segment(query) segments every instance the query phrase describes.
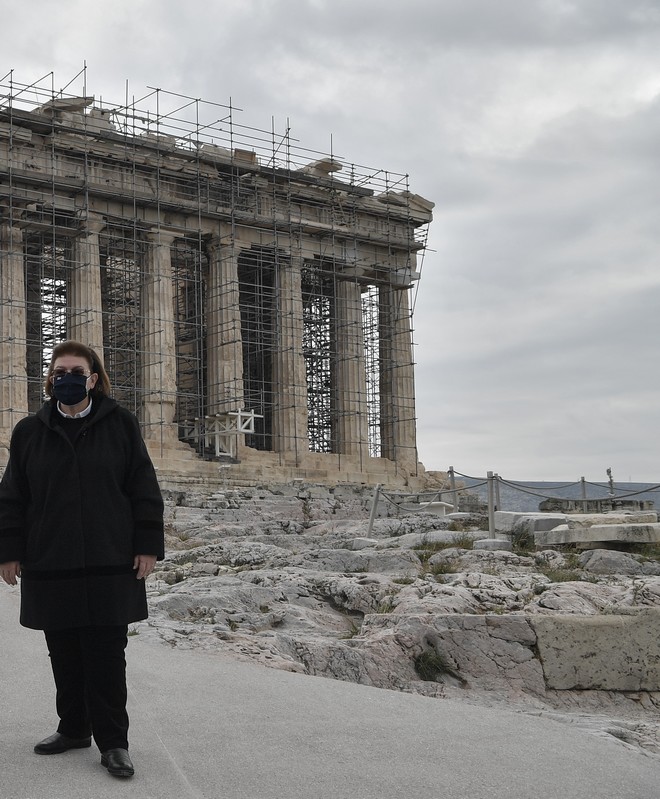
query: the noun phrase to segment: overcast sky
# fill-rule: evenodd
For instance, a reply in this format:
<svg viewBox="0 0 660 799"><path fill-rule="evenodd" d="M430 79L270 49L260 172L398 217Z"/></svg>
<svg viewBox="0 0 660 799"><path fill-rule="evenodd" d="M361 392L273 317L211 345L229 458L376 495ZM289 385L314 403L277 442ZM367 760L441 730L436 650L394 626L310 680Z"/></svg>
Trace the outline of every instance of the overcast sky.
<svg viewBox="0 0 660 799"><path fill-rule="evenodd" d="M658 357L660 292L660 0L185 0L110 0L104 3L70 0L0 0L0 72L26 84L54 70L55 88L65 86L87 62L87 93L122 101L128 79L131 95L140 96L148 85L241 108L245 124L284 130L288 118L293 136L312 150L333 150L352 162L409 174L411 190L437 203L415 307L419 450L426 469L455 469L476 476L492 470L511 480L604 479L610 466L616 481L660 482L660 366Z"/></svg>

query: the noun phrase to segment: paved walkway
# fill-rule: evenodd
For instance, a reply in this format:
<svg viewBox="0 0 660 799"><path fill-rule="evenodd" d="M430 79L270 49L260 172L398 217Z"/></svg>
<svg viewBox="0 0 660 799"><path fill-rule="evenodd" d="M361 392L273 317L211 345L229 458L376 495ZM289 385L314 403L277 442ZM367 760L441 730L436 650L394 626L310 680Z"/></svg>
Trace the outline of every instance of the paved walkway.
<svg viewBox="0 0 660 799"><path fill-rule="evenodd" d="M129 708L131 716L131 751L137 775L128 781L111 777L100 765L96 747L55 756L38 756L31 751L35 742L56 729L52 680L42 635L18 626L19 589L0 587L0 799L105 799L127 796L150 799L454 799L654 799L660 796L660 758L649 757L614 740L599 737L553 720L447 700L438 700L266 669L215 654L177 650L133 636L129 640Z"/></svg>

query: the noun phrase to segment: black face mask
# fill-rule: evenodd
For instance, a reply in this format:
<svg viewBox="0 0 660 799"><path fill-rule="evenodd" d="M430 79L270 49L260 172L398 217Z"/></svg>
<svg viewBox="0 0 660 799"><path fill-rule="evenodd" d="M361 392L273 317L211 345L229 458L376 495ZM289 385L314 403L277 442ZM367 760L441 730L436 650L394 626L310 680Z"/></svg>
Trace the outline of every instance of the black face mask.
<svg viewBox="0 0 660 799"><path fill-rule="evenodd" d="M59 376L55 376L53 383L53 394L58 401L63 405L68 406L74 406L82 402L86 397L88 393L86 386L88 378L84 375L69 373Z"/></svg>

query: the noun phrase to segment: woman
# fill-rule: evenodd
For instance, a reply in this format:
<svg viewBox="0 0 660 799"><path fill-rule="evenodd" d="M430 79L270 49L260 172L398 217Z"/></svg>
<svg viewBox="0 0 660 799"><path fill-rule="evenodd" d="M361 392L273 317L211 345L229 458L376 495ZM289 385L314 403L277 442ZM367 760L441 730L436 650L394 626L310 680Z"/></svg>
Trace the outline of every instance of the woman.
<svg viewBox="0 0 660 799"><path fill-rule="evenodd" d="M113 776L130 777L135 771L128 753L125 658L128 624L147 617L145 579L164 556L163 504L155 473L134 416L109 397L110 383L96 352L80 342L65 341L54 348L44 385L48 399L35 416L22 419L13 430L9 461L0 485L0 576L11 586L21 577L21 625L45 632L56 688L57 732L34 746L38 754L54 754L91 746L92 734L101 754L101 762Z"/></svg>

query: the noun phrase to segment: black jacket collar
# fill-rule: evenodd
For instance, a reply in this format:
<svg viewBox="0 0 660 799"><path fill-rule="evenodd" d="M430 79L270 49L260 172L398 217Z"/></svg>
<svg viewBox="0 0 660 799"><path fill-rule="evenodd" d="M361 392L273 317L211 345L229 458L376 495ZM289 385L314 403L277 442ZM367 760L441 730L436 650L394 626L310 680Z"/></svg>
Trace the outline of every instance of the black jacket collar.
<svg viewBox="0 0 660 799"><path fill-rule="evenodd" d="M93 410L89 417L84 420L86 425L90 426L115 411L119 404L111 398L102 396L95 396L93 399ZM47 427L54 429L59 423L54 414L57 413L56 400L52 399L45 402L39 410L36 415Z"/></svg>

